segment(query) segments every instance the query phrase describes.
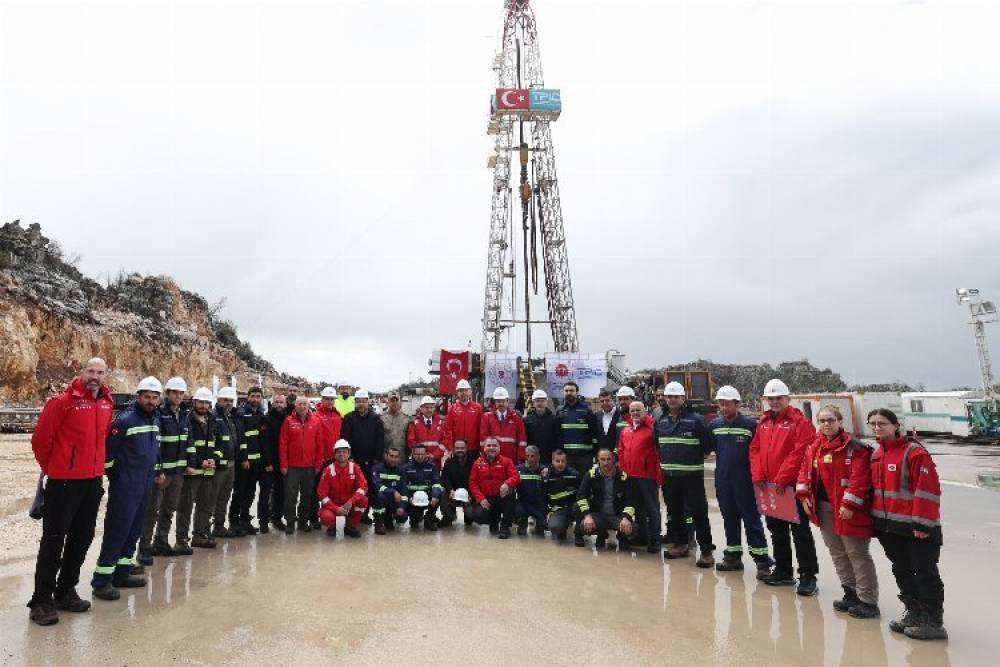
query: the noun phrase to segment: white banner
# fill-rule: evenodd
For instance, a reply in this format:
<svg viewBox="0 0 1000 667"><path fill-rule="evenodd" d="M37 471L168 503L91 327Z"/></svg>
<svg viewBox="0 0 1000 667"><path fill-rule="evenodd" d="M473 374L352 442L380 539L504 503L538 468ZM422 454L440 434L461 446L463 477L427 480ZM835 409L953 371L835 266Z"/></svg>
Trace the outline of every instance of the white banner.
<svg viewBox="0 0 1000 667"><path fill-rule="evenodd" d="M487 404L492 397L494 389L498 387L504 387L508 392L512 402L516 400L516 396L518 380L517 365L518 354L505 352L487 352L485 364L485 397Z"/></svg>
<svg viewBox="0 0 1000 667"><path fill-rule="evenodd" d="M546 376L549 395L555 397L561 398L563 394L563 387L566 382L573 381L579 385L580 395L586 398L596 398L607 383L608 366L605 353L547 353L545 357Z"/></svg>

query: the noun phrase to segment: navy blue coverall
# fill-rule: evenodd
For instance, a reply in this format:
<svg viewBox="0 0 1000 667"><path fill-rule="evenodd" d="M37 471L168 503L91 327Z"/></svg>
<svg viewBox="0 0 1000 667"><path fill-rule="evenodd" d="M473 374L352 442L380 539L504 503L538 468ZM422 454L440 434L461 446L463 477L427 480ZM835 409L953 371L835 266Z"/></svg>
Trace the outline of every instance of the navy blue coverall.
<svg viewBox="0 0 1000 667"><path fill-rule="evenodd" d="M112 424L106 443L105 469L110 481L108 501L101 549L91 584L93 588L100 588L111 582L127 578L136 562L133 557L141 533L143 520L157 466L160 462L160 419L157 411L145 412L136 405L121 413Z"/></svg>

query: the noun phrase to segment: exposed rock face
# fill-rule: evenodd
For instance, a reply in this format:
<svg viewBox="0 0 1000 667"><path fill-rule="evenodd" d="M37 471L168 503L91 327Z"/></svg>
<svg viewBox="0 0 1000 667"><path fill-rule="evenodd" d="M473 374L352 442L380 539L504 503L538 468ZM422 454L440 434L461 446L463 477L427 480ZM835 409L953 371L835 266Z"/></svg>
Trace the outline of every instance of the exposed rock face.
<svg viewBox="0 0 1000 667"><path fill-rule="evenodd" d="M60 247L42 235L38 223L23 229L17 221L0 226L0 402L39 403L70 380L90 357L102 356L112 369L109 383L115 391L131 391L139 377L154 375L164 380L175 374L185 378L191 391L198 386L211 386L212 375L219 375L227 385L230 374L237 376L240 390L256 382L259 372L270 385L282 384L292 378L274 373L273 365L254 354L250 346L237 337L233 325L213 314L203 297L180 289L169 276L146 277L135 274L124 275L106 287L86 277L63 259Z"/></svg>

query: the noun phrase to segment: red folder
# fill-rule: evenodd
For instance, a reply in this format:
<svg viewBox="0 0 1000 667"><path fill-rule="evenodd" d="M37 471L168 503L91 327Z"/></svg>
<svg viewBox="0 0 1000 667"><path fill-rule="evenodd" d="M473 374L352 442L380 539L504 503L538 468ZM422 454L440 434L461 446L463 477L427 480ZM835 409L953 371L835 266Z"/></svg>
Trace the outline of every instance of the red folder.
<svg viewBox="0 0 1000 667"><path fill-rule="evenodd" d="M788 486L782 495L776 492L777 485L770 483L754 485L758 508L761 514L773 517L794 523L799 523L799 518L794 487Z"/></svg>

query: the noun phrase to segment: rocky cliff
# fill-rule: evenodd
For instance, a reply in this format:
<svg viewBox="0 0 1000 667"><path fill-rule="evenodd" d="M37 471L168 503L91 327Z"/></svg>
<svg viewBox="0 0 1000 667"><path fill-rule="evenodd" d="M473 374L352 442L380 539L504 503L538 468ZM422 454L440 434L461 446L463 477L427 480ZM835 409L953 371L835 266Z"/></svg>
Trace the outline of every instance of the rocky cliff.
<svg viewBox="0 0 1000 667"><path fill-rule="evenodd" d="M219 317L201 296L181 289L170 277L123 274L105 286L83 275L63 254L59 244L43 236L37 223L24 228L16 221L0 226L0 402L35 404L63 386L93 355L106 359L111 370L109 383L115 391L129 392L139 378L151 374L163 379L176 374L185 378L191 388L211 384L213 374L225 379L236 374L240 390L256 382L259 372L271 386L283 384L293 378L275 372L270 363L256 355L248 344L238 338L234 325Z"/></svg>

